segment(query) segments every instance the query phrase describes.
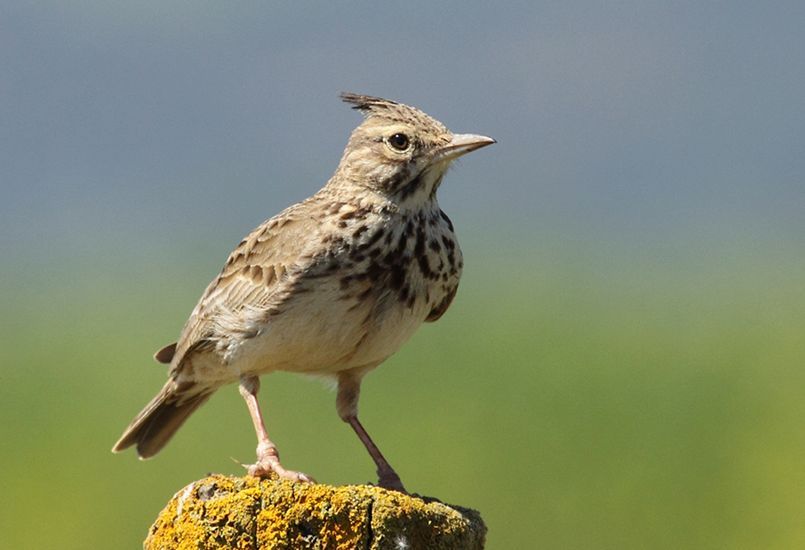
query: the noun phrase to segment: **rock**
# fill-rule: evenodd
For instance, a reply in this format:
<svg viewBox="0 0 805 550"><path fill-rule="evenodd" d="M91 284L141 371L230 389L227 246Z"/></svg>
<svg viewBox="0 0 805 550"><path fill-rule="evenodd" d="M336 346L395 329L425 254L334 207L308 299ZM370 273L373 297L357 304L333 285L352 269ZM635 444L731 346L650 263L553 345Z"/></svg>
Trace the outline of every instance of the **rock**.
<svg viewBox="0 0 805 550"><path fill-rule="evenodd" d="M211 475L189 485L177 493L161 512L150 530L144 545L145 549L197 549L226 548L249 549L480 549L484 546L486 527L477 511L444 504L435 500L406 495L372 486L333 486L257 478Z"/></svg>

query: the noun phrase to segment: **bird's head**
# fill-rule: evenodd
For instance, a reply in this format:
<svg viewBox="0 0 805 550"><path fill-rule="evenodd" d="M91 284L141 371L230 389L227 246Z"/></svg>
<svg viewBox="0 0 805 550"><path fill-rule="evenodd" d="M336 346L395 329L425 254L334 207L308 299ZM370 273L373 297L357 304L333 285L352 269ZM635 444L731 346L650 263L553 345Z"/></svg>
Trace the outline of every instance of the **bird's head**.
<svg viewBox="0 0 805 550"><path fill-rule="evenodd" d="M378 194L402 208L416 206L432 199L445 173L453 160L462 155L495 142L493 138L470 134L454 134L441 123L414 107L375 97L344 93L342 99L364 114L365 121L353 131L331 184L359 186Z"/></svg>

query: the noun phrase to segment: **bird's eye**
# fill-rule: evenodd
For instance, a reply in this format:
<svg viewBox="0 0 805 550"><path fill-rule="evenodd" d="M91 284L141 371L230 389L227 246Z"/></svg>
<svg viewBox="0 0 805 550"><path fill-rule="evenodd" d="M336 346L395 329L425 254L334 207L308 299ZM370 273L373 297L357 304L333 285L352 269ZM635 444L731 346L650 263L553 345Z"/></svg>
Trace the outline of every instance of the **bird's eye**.
<svg viewBox="0 0 805 550"><path fill-rule="evenodd" d="M399 151L404 151L409 147L410 141L409 137L405 134L401 133L396 133L388 138L388 143L395 149Z"/></svg>

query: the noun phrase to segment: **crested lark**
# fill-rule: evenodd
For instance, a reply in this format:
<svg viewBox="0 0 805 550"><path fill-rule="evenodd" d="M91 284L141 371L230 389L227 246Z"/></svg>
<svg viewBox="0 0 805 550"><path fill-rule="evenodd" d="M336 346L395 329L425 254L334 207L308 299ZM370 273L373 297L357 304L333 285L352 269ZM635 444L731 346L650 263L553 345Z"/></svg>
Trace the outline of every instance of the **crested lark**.
<svg viewBox="0 0 805 550"><path fill-rule="evenodd" d="M422 323L437 320L446 312L456 292L462 268L462 256L450 221L437 203L436 192L451 162L459 156L495 142L486 136L451 133L445 126L416 108L380 98L342 93L342 99L364 114L366 120L353 131L335 174L319 192L263 223L244 239L230 255L221 273L211 282L188 319L177 342L156 352L156 360L170 365L169 380L155 398L138 414L113 448L116 453L135 444L140 458L148 458L159 452L187 418L221 386L238 380L258 437L257 460L248 473L259 476L274 472L282 478L311 481L306 475L283 468L276 447L269 438L257 400L260 375L277 370L328 376L337 382L337 413L353 428L375 462L381 486L404 492L403 484L356 417L361 378L398 350Z"/></svg>

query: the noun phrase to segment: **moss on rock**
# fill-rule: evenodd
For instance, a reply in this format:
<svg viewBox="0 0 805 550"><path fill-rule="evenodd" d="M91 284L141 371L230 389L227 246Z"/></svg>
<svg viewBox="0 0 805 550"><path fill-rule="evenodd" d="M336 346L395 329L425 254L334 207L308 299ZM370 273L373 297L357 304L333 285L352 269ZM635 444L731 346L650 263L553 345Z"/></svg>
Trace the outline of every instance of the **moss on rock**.
<svg viewBox="0 0 805 550"><path fill-rule="evenodd" d="M200 549L221 548L254 549L352 549L357 548L380 549L418 548L437 549L483 549L486 528L478 512L371 486L346 486L340 487L247 477L212 475L188 485L177 493L162 511L151 528L144 544L145 549Z"/></svg>

